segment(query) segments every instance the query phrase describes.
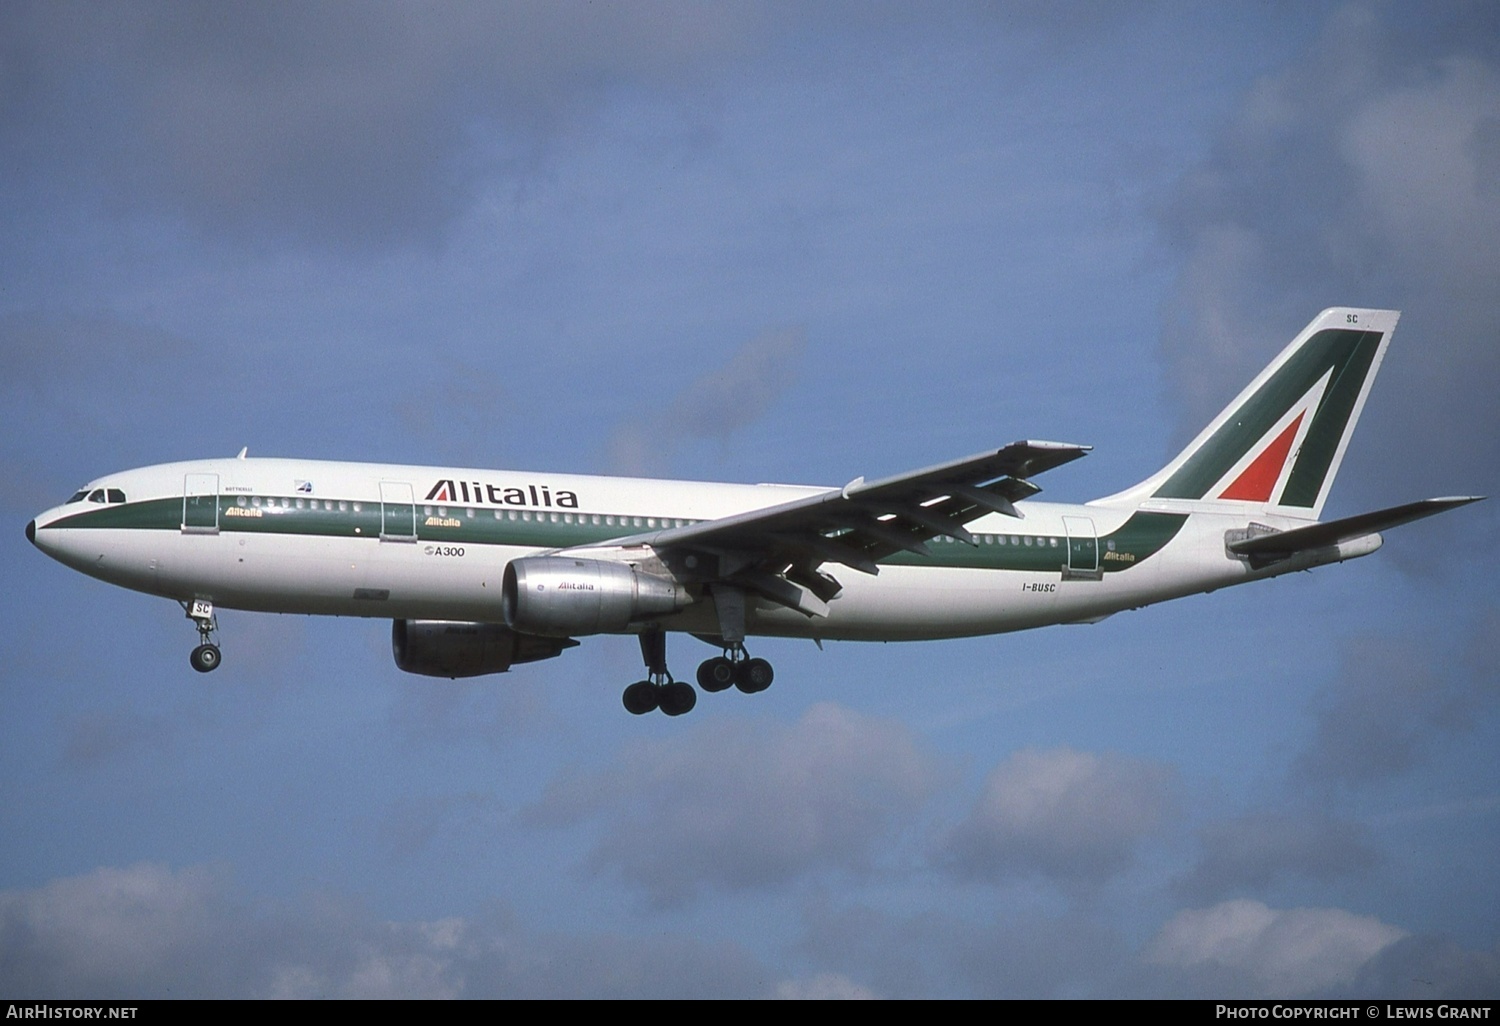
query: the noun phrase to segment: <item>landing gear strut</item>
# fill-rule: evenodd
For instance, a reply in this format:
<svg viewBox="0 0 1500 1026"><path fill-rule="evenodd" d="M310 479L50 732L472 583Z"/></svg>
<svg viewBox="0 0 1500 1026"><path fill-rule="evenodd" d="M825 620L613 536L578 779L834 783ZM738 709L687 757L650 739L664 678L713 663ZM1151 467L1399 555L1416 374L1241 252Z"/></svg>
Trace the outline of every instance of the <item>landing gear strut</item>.
<svg viewBox="0 0 1500 1026"><path fill-rule="evenodd" d="M195 600L190 603L181 603L188 618L194 621L200 637L200 644L190 653L190 663L195 670L201 673L208 673L218 668L222 661L220 649L211 639L217 630L217 624L212 603L204 600Z"/></svg>
<svg viewBox="0 0 1500 1026"><path fill-rule="evenodd" d="M678 716L689 712L696 705L697 695L692 685L684 681L675 681L667 669L665 656L666 646L665 633L658 629L642 632L639 637L643 660L648 672L648 678L629 685L623 692L622 701L627 711L637 716L658 709L669 716Z"/></svg>
<svg viewBox="0 0 1500 1026"><path fill-rule="evenodd" d="M720 692L732 686L747 694L757 693L769 687L775 677L770 663L763 659L749 657L743 644L746 633L746 594L742 588L726 584L713 584L709 589L716 609L723 652L721 656L709 659L700 664L697 673L697 682L707 692Z"/></svg>

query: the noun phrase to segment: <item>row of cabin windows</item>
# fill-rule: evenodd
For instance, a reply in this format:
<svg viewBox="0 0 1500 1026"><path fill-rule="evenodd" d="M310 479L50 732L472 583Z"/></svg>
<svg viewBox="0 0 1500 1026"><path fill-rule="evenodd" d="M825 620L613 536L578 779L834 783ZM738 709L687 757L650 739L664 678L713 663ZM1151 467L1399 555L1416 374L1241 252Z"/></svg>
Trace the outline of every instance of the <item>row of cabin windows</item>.
<svg viewBox="0 0 1500 1026"><path fill-rule="evenodd" d="M515 522L557 523L614 527L658 528L680 527L700 521L671 518L562 513L522 510L496 510L492 511L494 519ZM282 498L238 495L235 501L238 506L256 508L304 509L349 512L363 512L363 503L357 502L295 498ZM448 518L450 510L446 507L423 506L423 515ZM474 520L478 511L473 507L466 507L463 515ZM124 501L122 496L109 501Z"/></svg>
<svg viewBox="0 0 1500 1026"><path fill-rule="evenodd" d="M525 510L506 510L492 509L494 519L515 522L556 523L629 528L667 528L688 526L702 521L688 519L546 512ZM237 506L259 508L305 509L348 512L362 512L363 503L357 502L295 498L265 498L236 496ZM979 544L1058 548L1061 543L1060 538L1008 535L982 534L974 536ZM100 489L95 489L92 493L82 490L68 501L125 502L124 493L115 489ZM450 515L447 507L423 506L423 515L446 518ZM940 534L934 539L941 543L955 543L958 539ZM476 507L466 507L463 513L471 520L477 516ZM1111 541L1107 547L1113 552L1114 545Z"/></svg>
<svg viewBox="0 0 1500 1026"><path fill-rule="evenodd" d="M236 504L241 507L263 508L304 509L334 511L348 512L351 508L355 513L362 512L363 504L359 502L340 501L297 498L267 498L263 499L259 496L248 497L241 495L236 497Z"/></svg>
<svg viewBox="0 0 1500 1026"><path fill-rule="evenodd" d="M1045 537L981 534L975 534L974 539L979 544L1005 545L1047 547L1058 548L1061 543L1059 537ZM957 539L946 535L940 535L932 540L941 543L957 543Z"/></svg>
<svg viewBox="0 0 1500 1026"><path fill-rule="evenodd" d="M86 500L90 502L104 504L117 504L126 502L125 493L119 488L96 488L91 491L86 488L78 491L67 500L66 504L71 504Z"/></svg>
<svg viewBox="0 0 1500 1026"><path fill-rule="evenodd" d="M676 518L564 513L523 510L509 510L493 509L493 519L515 522L559 523L610 527L661 528L681 527L700 522L696 520ZM446 518L450 515L447 507L423 506L423 516ZM472 520L478 513L475 507L467 507L464 512Z"/></svg>

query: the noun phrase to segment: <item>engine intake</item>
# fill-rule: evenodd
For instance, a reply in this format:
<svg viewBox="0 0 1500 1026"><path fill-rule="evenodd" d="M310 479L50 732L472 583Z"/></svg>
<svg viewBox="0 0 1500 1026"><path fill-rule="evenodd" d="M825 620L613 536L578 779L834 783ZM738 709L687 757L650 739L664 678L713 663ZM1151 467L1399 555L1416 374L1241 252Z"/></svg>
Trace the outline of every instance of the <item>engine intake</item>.
<svg viewBox="0 0 1500 1026"><path fill-rule="evenodd" d="M681 587L673 581L638 571L625 563L546 556L515 559L506 566L502 590L502 607L506 624L514 630L528 634L558 637L623 631L632 622L677 611L690 601Z"/></svg>
<svg viewBox="0 0 1500 1026"><path fill-rule="evenodd" d="M402 671L429 676L455 678L505 672L512 665L555 657L578 642L568 638L536 637L519 634L500 624L421 620L394 620L392 627L392 641L395 663Z"/></svg>

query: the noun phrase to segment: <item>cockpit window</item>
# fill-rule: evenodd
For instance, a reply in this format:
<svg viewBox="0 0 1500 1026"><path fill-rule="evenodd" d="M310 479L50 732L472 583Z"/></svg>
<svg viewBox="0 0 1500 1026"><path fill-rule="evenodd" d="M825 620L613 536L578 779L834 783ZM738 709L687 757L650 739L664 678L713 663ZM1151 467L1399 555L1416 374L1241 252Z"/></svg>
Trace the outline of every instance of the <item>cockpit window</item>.
<svg viewBox="0 0 1500 1026"><path fill-rule="evenodd" d="M104 503L106 498L104 489L95 489L87 495L88 501L98 503Z"/></svg>
<svg viewBox="0 0 1500 1026"><path fill-rule="evenodd" d="M67 500L65 504L72 504L83 500L88 495L88 489L86 488L78 491Z"/></svg>
<svg viewBox="0 0 1500 1026"><path fill-rule="evenodd" d="M120 489L116 488L109 488L107 491L107 501L110 503L124 503L126 500L124 492Z"/></svg>

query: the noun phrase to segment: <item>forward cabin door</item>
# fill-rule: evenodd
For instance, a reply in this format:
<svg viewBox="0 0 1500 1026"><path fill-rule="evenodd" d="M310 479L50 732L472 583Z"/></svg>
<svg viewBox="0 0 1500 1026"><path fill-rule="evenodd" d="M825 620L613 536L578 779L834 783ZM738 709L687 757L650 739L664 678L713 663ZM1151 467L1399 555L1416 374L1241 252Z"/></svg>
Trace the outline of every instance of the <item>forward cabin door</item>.
<svg viewBox="0 0 1500 1026"><path fill-rule="evenodd" d="M193 533L216 534L219 530L219 478L217 474L203 473L190 473L185 476L183 510L181 526L182 533Z"/></svg>
<svg viewBox="0 0 1500 1026"><path fill-rule="evenodd" d="M385 542L399 542L414 543L417 539L415 527L415 508L413 490L409 483L382 481L380 485L381 503L381 526L380 541Z"/></svg>

